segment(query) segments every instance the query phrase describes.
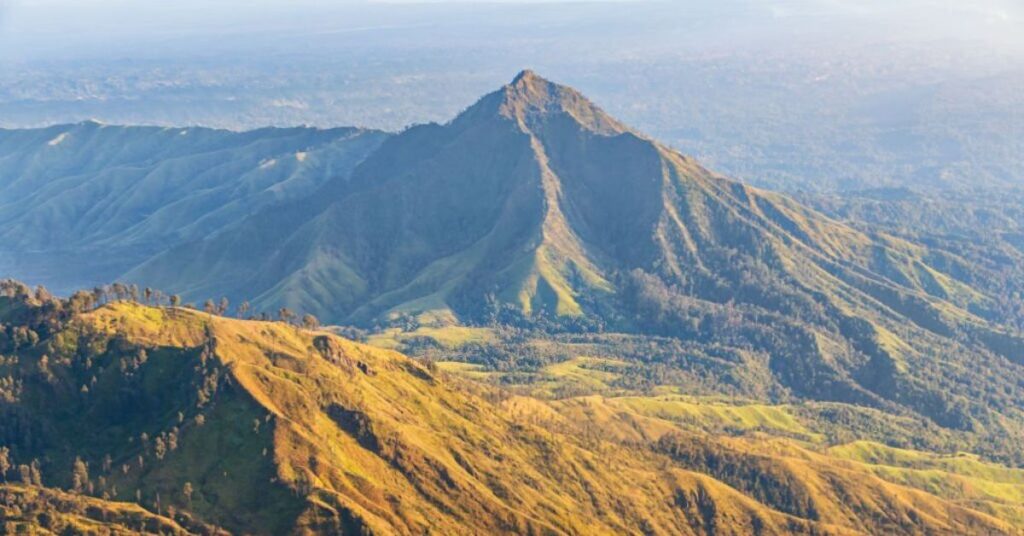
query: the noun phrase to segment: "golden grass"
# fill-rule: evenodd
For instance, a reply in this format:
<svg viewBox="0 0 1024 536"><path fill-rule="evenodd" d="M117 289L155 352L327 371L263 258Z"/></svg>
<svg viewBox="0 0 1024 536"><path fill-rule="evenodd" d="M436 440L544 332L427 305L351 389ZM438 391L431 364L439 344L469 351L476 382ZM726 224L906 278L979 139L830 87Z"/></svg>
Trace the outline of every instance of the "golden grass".
<svg viewBox="0 0 1024 536"><path fill-rule="evenodd" d="M1010 525L991 516L1013 519L1016 505L1008 500L971 509L968 503L914 489L920 482L893 483L853 457L814 452L791 440L758 435L711 438L719 446L794 476L788 486L810 498L819 514L813 519L788 514L706 474L697 473L647 449L632 447L684 430L689 419L735 429L814 436L783 407L729 403L673 395L653 397L581 397L549 402L530 397L498 397L499 402L487 401L491 388L466 385L456 378L446 379L397 353L278 323L226 319L190 310L153 309L131 304L114 304L82 316L81 323L101 333L119 334L134 342L157 346L195 347L203 342L208 331L217 340L216 357L230 372L233 382L272 425L267 445L277 480L297 491L312 486L294 526L323 531L325 519L344 524L344 530L368 530L381 533L473 533L682 534L701 533L708 524L739 533L753 532L755 525L765 534L837 534L874 533L901 519L916 519L919 525L943 534L979 530L1011 534ZM554 383L607 387L624 363L601 358L581 357L545 368L542 375ZM471 365L442 362L440 369L465 375L488 374Z"/></svg>
<svg viewBox="0 0 1024 536"><path fill-rule="evenodd" d="M776 406L760 404L748 404L732 405L691 397L670 395L649 397L623 397L608 399L609 404L628 409L642 415L651 416L673 421L696 422L703 426L732 428L742 430L766 430L789 433L809 438L820 439L820 435L813 433L784 406Z"/></svg>
<svg viewBox="0 0 1024 536"><path fill-rule="evenodd" d="M109 501L48 488L11 483L3 483L0 487L0 534L15 534L44 535L57 533L66 534L127 536L142 534L185 535L190 533L173 520L148 511L133 503Z"/></svg>
<svg viewBox="0 0 1024 536"><path fill-rule="evenodd" d="M373 334L367 340L367 344L386 349L397 350L409 343L419 338L426 338L433 341L443 348L448 349L456 349L470 343L486 343L495 341L492 329L486 328L450 325L438 327L422 326L413 331L404 331L399 328L389 328Z"/></svg>

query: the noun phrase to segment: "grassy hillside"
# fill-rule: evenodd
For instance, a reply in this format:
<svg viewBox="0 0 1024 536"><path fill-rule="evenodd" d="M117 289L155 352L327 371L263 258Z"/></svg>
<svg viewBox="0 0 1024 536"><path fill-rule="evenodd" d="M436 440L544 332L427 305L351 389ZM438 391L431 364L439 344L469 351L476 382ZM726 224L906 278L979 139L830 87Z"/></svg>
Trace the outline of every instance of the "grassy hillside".
<svg viewBox="0 0 1024 536"><path fill-rule="evenodd" d="M115 501L133 501L181 526L218 526L233 532L273 533L334 532L398 533L659 534L815 534L1020 533L1012 527L1021 502L1011 494L957 496L878 473L869 455L821 450L796 439L697 435L673 421L680 413L805 433L791 416L772 408L704 408L701 401L622 399L597 411L579 411L592 403L585 399L554 404L465 381L395 353L282 323L234 320L182 308L155 308L122 301L81 313L74 302L40 300L10 287L0 299L2 381L0 444L7 447L14 464L38 467L41 483ZM988 463L960 471L978 482L1014 482L1016 472ZM119 503L103 503L95 508L139 512ZM16 486L7 493L44 493Z"/></svg>
<svg viewBox="0 0 1024 536"><path fill-rule="evenodd" d="M0 270L8 276L25 276L61 292L111 281L150 256L185 241L200 239L239 222L246 216L293 199L305 197L329 179L343 177L387 136L383 133L346 128L324 130L311 128L267 129L239 132L200 128L127 127L87 122L32 130L0 131Z"/></svg>
<svg viewBox="0 0 1024 536"><path fill-rule="evenodd" d="M57 490L22 484L2 484L0 488L0 529L6 534L24 534L41 535L60 534L125 536L134 534L159 535L182 535L200 533L217 534L216 528L193 523L182 525L167 517L154 514L135 504L114 502Z"/></svg>

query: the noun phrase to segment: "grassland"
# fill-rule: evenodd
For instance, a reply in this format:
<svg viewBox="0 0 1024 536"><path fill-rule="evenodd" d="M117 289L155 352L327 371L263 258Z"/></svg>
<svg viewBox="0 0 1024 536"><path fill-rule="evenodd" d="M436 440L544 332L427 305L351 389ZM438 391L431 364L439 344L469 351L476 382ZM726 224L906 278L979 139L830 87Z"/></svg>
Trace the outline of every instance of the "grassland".
<svg viewBox="0 0 1024 536"><path fill-rule="evenodd" d="M150 512L133 503L108 501L73 493L27 485L5 483L0 486L0 532L7 534L43 535L56 534L71 534L87 536L128 536L137 534L183 536L201 531L216 534L216 529L195 524L184 526L167 517Z"/></svg>
<svg viewBox="0 0 1024 536"><path fill-rule="evenodd" d="M487 343L495 340L492 332L489 328L470 327L453 325L434 327L423 326L411 331L405 331L400 328L388 328L375 333L368 338L367 343L379 347L389 349L400 349L422 339L426 339L445 349L455 349L471 343Z"/></svg>
<svg viewBox="0 0 1024 536"><path fill-rule="evenodd" d="M970 463L926 453L889 451L865 443L829 449L792 408L719 398L666 394L644 397L633 394L574 396L555 399L521 395L461 375L494 381L494 374L465 364L424 365L395 352L276 322L234 320L182 308L154 308L120 301L77 316L1 365L3 374L21 379L10 409L31 416L54 435L27 442L2 430L18 460L41 459L46 486L72 487L68 468L75 457L83 457L90 469L85 494L105 494L112 502L96 508L161 511L177 526L217 526L244 533L368 532L372 533L605 534L703 534L707 532L781 534L968 533L1017 534L1019 473L973 457ZM612 389L625 364L617 360L584 356L543 368L536 386L542 394L559 381L587 389ZM984 491L956 494L912 476L930 470L943 470ZM883 460L900 471L895 477L881 469ZM18 307L28 319L36 305ZM93 521L67 518L69 523L87 524Z"/></svg>

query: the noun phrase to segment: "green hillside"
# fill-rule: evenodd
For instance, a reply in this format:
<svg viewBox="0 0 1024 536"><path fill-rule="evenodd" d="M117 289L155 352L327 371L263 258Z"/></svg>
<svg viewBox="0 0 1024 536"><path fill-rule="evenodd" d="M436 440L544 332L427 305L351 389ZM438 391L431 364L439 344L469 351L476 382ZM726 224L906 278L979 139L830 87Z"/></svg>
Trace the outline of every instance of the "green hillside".
<svg viewBox="0 0 1024 536"><path fill-rule="evenodd" d="M132 503L114 502L73 493L29 485L0 483L0 530L5 534L24 534L41 535L60 534L125 536L138 534L155 535L218 534L216 527L188 522L187 515L182 518L182 525L165 516L160 516Z"/></svg>
<svg viewBox="0 0 1024 536"><path fill-rule="evenodd" d="M196 128L128 127L86 122L31 130L0 130L0 272L7 276L28 277L62 293L112 280L152 255L186 241L204 238L265 208L308 195L327 180L344 176L381 142L387 134L357 129L269 128L245 132Z"/></svg>
<svg viewBox="0 0 1024 536"><path fill-rule="evenodd" d="M70 301L33 297L16 284L6 284L0 302L2 382L0 444L12 466L4 476L30 482L0 487L10 525L39 529L67 526L164 532L315 533L662 534L967 534L1020 534L1013 526L1024 501L1007 488L999 493L954 495L913 478L877 473L875 464L886 463L912 475L918 458L985 486L1015 485L1017 472L990 462L951 464L932 454L908 452L883 460L856 444L827 451L781 435L710 436L691 432L633 399L606 410L580 412L589 399L554 404L467 382L398 354L281 323L235 320L187 309L117 302L95 308L81 297ZM755 411L764 422L791 428L795 421L768 407Z"/></svg>

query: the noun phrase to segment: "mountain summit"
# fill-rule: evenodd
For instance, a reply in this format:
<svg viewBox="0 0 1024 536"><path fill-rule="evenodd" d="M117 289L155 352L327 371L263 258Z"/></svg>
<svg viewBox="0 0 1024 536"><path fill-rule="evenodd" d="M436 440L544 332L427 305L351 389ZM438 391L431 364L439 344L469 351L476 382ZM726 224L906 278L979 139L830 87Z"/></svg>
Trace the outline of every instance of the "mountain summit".
<svg viewBox="0 0 1024 536"><path fill-rule="evenodd" d="M504 117L517 121L522 128L527 131L540 123L560 117L574 122L591 131L608 135L620 134L627 131L627 128L608 115L573 88L556 84L541 77L530 70L524 70L515 77L512 82L501 89L483 98L462 117L467 118L496 113Z"/></svg>
<svg viewBox="0 0 1024 536"><path fill-rule="evenodd" d="M391 312L428 313L452 320L479 306L479 297L493 292L528 316L541 309L560 315L581 315L580 293L607 293L612 290L597 258L617 252L589 252L590 246L609 242L598 227L621 224L626 231L634 225L627 213L654 199L655 178L660 174L659 149L621 125L571 88L554 84L526 70L511 83L486 96L448 124L415 126L389 140L349 176L338 178L298 214L286 210L261 214L235 232L156 258L131 274L132 279L191 289L191 296L226 288L235 296L249 295L261 306L285 304L338 320L366 320ZM291 227L297 232L281 239L270 258L236 260L236 244L267 239L244 237L253 228L267 229L271 235ZM237 265L252 275L242 278L233 270L219 278L218 270L203 265L205 259L220 266ZM197 261L204 276L197 278L190 266Z"/></svg>
<svg viewBox="0 0 1024 536"><path fill-rule="evenodd" d="M942 425L965 429L998 429L1005 424L987 408L1024 403L1015 393L1024 342L999 325L998 298L975 286L962 258L880 233L869 234L829 219L785 197L721 177L679 153L623 126L574 90L525 71L507 85L487 95L449 123L416 126L389 138L349 174L337 176L310 196L262 211L214 236L160 254L128 274L127 279L200 299L227 294L234 302L250 299L257 310L272 311L284 305L334 322L366 324L408 314L432 325L500 321L529 325L541 321L571 330L611 330L673 337L702 345L729 346L743 358L713 365L738 388L921 412ZM954 401L975 391L972 383L981 369L1004 386L971 396L991 397L972 407Z"/></svg>

